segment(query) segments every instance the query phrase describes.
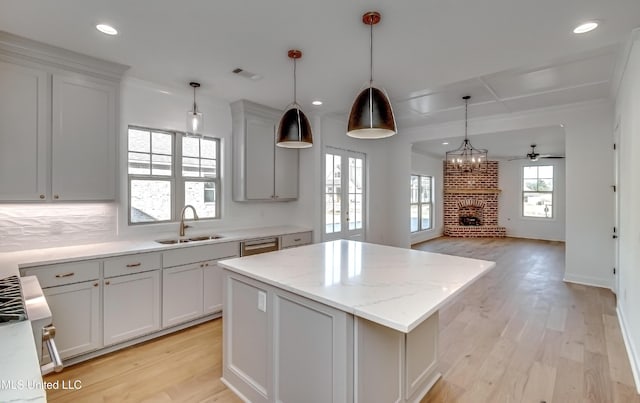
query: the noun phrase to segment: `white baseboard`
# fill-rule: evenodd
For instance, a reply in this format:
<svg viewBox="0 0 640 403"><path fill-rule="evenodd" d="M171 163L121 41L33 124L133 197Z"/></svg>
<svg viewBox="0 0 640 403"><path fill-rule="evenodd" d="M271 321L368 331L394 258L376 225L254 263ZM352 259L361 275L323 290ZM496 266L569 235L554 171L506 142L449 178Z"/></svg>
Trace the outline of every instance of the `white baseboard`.
<svg viewBox="0 0 640 403"><path fill-rule="evenodd" d="M616 309L617 315L626 349L629 359L635 383L638 394L640 394L640 359L631 342L631 337L628 332L625 318L622 310L618 306Z"/></svg>
<svg viewBox="0 0 640 403"><path fill-rule="evenodd" d="M603 288L607 288L613 290L612 285L612 281L609 279L605 279L593 277L570 274L565 273L563 281L566 282L579 284L583 285L592 286Z"/></svg>

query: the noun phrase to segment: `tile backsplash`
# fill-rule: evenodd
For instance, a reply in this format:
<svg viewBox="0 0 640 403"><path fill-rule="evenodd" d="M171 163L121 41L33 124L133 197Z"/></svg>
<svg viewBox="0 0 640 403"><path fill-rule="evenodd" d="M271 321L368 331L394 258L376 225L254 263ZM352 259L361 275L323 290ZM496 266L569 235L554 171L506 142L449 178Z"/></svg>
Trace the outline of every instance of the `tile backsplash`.
<svg viewBox="0 0 640 403"><path fill-rule="evenodd" d="M117 206L113 203L69 203L57 204L0 204L0 252L81 244L103 242L113 240L117 233Z"/></svg>

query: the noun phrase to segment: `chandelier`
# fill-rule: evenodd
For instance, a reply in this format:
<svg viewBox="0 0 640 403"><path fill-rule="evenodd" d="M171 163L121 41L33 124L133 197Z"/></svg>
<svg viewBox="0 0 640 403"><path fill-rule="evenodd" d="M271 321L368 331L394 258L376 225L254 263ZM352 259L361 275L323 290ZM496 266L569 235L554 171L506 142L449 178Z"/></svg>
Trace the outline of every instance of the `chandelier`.
<svg viewBox="0 0 640 403"><path fill-rule="evenodd" d="M446 165L447 171L451 172L452 171L460 173L470 173L474 171L486 169L487 161L487 155L488 151L485 149L480 149L473 147L468 139L468 103L471 96L465 96L462 98L465 102L465 136L463 142L457 149L446 152Z"/></svg>

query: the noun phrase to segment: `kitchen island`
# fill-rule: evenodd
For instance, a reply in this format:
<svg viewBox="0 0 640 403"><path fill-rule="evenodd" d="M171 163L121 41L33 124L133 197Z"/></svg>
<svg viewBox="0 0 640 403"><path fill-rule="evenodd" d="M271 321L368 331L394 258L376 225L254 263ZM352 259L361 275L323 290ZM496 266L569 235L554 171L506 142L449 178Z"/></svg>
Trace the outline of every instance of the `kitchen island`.
<svg viewBox="0 0 640 403"><path fill-rule="evenodd" d="M418 402L440 377L437 364L438 344L438 309L496 265L492 262L344 240L330 242L218 262L224 270L223 382L244 400L255 402Z"/></svg>

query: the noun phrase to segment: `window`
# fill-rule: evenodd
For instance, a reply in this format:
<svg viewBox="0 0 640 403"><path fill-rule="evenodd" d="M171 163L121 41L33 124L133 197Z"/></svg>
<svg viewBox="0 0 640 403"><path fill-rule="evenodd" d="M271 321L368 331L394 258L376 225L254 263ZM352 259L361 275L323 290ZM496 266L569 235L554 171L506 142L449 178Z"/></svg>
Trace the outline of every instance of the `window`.
<svg viewBox="0 0 640 403"><path fill-rule="evenodd" d="M522 188L523 212L523 217L548 218L553 218L553 166L523 166L523 184Z"/></svg>
<svg viewBox="0 0 640 403"><path fill-rule="evenodd" d="M433 177L429 176L415 175L411 175L411 204L410 208L411 222L410 226L412 232L422 231L431 229L432 227L433 197L432 199Z"/></svg>
<svg viewBox="0 0 640 403"><path fill-rule="evenodd" d="M219 147L219 139L190 137L182 133L177 133L129 126L128 136L129 224L138 224L177 221L179 213L185 205L193 205L200 218L219 218L219 179L218 175Z"/></svg>

